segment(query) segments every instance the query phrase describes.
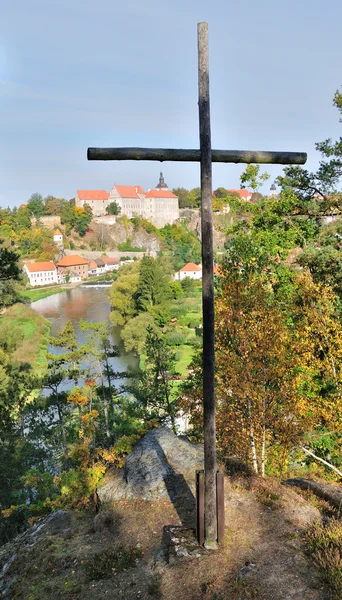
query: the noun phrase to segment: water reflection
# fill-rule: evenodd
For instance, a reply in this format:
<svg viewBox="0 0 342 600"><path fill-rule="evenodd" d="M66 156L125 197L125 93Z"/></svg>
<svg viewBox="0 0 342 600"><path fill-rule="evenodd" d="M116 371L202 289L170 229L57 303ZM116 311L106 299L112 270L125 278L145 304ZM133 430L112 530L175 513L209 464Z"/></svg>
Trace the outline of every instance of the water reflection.
<svg viewBox="0 0 342 600"><path fill-rule="evenodd" d="M79 322L81 318L88 321L95 322L109 322L110 306L108 294L110 288L88 288L78 287L48 297L37 301L31 304L31 307L35 309L39 314L51 321L51 335L55 335L58 331L62 330L68 320L72 321L78 339L80 343L84 343L87 337L87 333L79 330ZM110 363L115 371L124 371L137 370L139 363L138 358L130 353L125 353L121 341L119 328L113 328L112 339L112 343L119 346L121 352L121 356L110 359ZM120 385L121 381L116 381L114 385ZM51 351L56 351L51 348Z"/></svg>

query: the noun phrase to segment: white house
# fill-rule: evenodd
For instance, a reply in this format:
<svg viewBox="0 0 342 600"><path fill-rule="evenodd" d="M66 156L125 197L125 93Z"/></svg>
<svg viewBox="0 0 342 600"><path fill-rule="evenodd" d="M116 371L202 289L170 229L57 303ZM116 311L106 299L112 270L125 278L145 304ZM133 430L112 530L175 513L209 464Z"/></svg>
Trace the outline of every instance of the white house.
<svg viewBox="0 0 342 600"><path fill-rule="evenodd" d="M115 258L107 257L103 256L102 259L102 260L105 264L105 272L109 272L120 269L119 268L119 266L120 262L119 259Z"/></svg>
<svg viewBox="0 0 342 600"><path fill-rule="evenodd" d="M53 239L55 244L61 246L63 246L63 236L60 230L59 229L55 229L53 232Z"/></svg>
<svg viewBox="0 0 342 600"><path fill-rule="evenodd" d="M24 265L23 269L29 279L30 285L34 287L41 286L58 283L57 274L57 270L55 266L52 262L38 262L36 263L28 263Z"/></svg>
<svg viewBox="0 0 342 600"><path fill-rule="evenodd" d="M89 264L88 271L88 276L92 276L100 274L99 273L97 264L94 260L90 260L88 264Z"/></svg>
<svg viewBox="0 0 342 600"><path fill-rule="evenodd" d="M174 275L174 279L179 281L184 279L187 277L192 278L190 279L201 280L202 278L202 265L197 265L194 263L190 262L185 265Z"/></svg>

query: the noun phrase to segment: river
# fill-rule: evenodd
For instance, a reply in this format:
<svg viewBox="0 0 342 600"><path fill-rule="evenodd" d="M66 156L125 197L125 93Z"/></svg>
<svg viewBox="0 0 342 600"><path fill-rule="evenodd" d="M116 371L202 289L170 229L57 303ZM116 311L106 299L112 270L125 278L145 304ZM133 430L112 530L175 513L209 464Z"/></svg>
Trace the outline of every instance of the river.
<svg viewBox="0 0 342 600"><path fill-rule="evenodd" d="M58 331L62 330L68 320L72 321L77 337L80 343L86 342L87 333L79 330L79 322L81 318L88 321L95 322L109 322L110 306L108 295L109 288L97 288L77 287L48 297L31 303L31 307L51 322L51 335L55 336ZM120 347L121 356L110 359L110 363L115 371L124 371L137 370L139 365L139 359L131 353L125 353L120 336L120 328L113 328L112 342ZM56 352L55 347L50 350ZM122 383L117 380L116 384Z"/></svg>

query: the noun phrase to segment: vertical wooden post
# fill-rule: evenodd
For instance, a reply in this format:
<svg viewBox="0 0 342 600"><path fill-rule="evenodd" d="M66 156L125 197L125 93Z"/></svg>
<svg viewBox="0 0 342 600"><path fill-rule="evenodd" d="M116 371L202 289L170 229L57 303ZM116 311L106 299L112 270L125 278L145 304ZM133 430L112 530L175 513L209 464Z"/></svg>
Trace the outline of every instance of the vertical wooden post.
<svg viewBox="0 0 342 600"><path fill-rule="evenodd" d="M203 546L205 540L204 521L204 470L196 471L196 535L198 543Z"/></svg>
<svg viewBox="0 0 342 600"><path fill-rule="evenodd" d="M213 235L212 212L212 163L210 113L209 80L208 35L208 23L198 23L198 70L199 92L199 123L201 162L201 221L202 243L202 266L203 336L203 396L204 418L204 456L205 478L205 548L217 548L217 516L216 493L216 433L215 410L214 377L214 298L213 275Z"/></svg>

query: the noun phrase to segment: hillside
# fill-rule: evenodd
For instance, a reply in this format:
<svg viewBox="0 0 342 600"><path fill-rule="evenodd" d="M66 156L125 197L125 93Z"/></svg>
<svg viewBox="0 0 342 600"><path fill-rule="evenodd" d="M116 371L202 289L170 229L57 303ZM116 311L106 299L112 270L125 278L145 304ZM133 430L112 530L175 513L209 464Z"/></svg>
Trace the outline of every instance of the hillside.
<svg viewBox="0 0 342 600"><path fill-rule="evenodd" d="M305 532L321 517L318 509L296 492L269 479L264 480L244 474L225 475L225 542L218 552L211 553L196 546L190 529L170 529L169 525L193 527L194 471L181 469L186 441L162 430L157 434L150 432L126 461L126 469L116 475L129 483L130 495L116 497L107 480L107 502L96 516L93 512L57 511L2 548L0 554L2 598L40 600L52 595L55 599L96 600L110 597L128 600L156 598L162 600L238 599L281 600L328 600L328 592L313 561L305 551ZM163 493L162 475L173 478L173 489L167 483L168 495ZM202 448L189 448L190 460L198 460ZM180 547L170 542L170 535L180 538ZM146 499L146 484L153 493L153 498ZM136 493L145 480L143 495ZM108 497L111 488L113 496Z"/></svg>

